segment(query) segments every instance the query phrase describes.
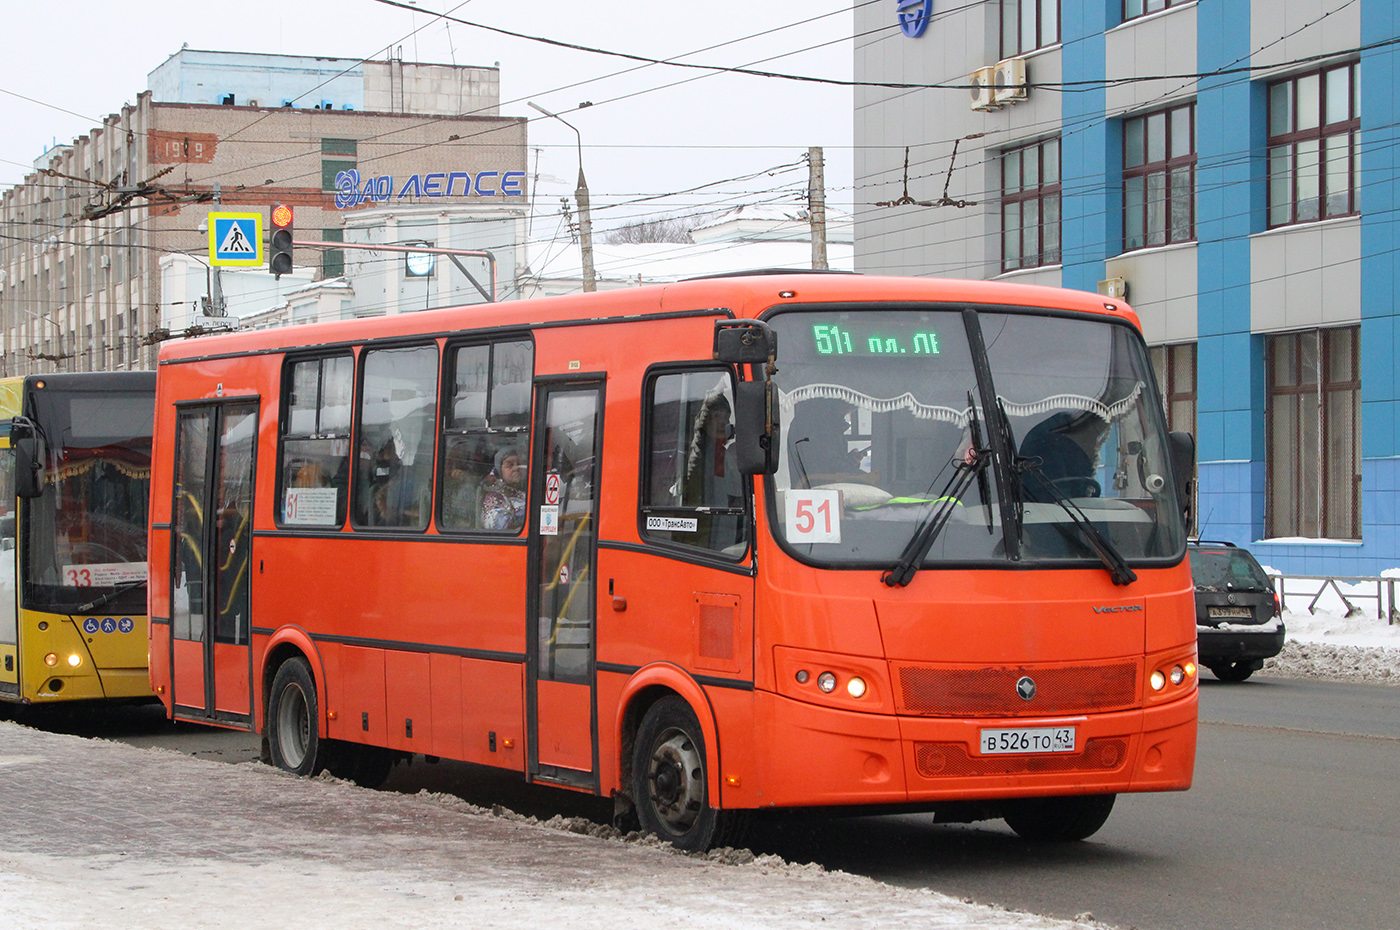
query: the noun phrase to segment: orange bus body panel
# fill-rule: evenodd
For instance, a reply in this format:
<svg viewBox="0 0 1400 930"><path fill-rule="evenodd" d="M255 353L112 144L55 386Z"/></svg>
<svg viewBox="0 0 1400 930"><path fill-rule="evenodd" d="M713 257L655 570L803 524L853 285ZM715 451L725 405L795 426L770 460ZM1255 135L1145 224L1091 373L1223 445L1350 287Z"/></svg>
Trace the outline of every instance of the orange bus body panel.
<svg viewBox="0 0 1400 930"><path fill-rule="evenodd" d="M285 328L166 343L161 352L153 481L150 588L153 614L151 677L168 707L205 686L192 669L194 644L170 640L170 557L176 404L258 398L252 575L251 729L264 730L266 691L279 660L293 648L309 660L316 680L323 736L531 773L534 764L588 772L596 794L631 791L631 743L643 710L662 693L678 694L693 708L708 748L709 799L722 807L891 804L1189 788L1195 755L1196 693L1161 699L1146 685L1153 668L1194 659L1194 613L1186 564L1144 570L1129 588L1115 587L1101 568L923 570L905 588L885 586L876 570L822 570L793 559L773 537L764 481L751 482L755 542L739 562L690 558L645 536L638 501L648 366L666 362L710 364L715 319L753 318L789 300L809 304L1005 304L1093 314L1138 324L1127 305L1088 293L1005 284L833 275L718 279ZM535 384L585 376L605 381L596 558L592 705L578 700L578 689L534 678L528 536L453 536L432 523L425 532L366 533L347 524L315 533L278 525L277 485L286 357L352 352L359 382L365 348L380 340L445 348L476 331L481 341L529 334ZM1019 670L1063 684L1065 712L1033 719L1073 722L1086 748L1072 760L1060 756L982 755L972 750L983 728L1024 726L1029 716L1003 694L972 693L951 709L930 698L929 684ZM829 668L869 683L861 699L835 692L818 702L794 680ZM238 685L234 659L215 671Z"/></svg>

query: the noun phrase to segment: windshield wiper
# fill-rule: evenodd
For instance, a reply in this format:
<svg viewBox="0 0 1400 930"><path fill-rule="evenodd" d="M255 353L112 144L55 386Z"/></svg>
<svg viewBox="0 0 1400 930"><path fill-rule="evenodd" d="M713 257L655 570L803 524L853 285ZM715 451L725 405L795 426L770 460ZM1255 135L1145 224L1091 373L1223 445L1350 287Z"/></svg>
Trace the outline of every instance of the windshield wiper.
<svg viewBox="0 0 1400 930"><path fill-rule="evenodd" d="M1110 573L1113 583L1118 586L1125 586L1137 580L1137 576L1117 549L1093 524L1078 506L1046 477L1037 459L1017 458L1017 470L1034 478L1038 484L1066 513Z"/></svg>
<svg viewBox="0 0 1400 930"><path fill-rule="evenodd" d="M72 613L76 614L85 614L90 613L105 605L124 593L146 585L147 581L143 580L126 584L117 588L110 592L95 599L89 603L82 605Z"/></svg>
<svg viewBox="0 0 1400 930"><path fill-rule="evenodd" d="M974 447L969 450L968 460L953 463L955 471L936 500L936 505L917 527L897 563L883 575L881 580L888 586L908 586L933 543L946 525L957 507L961 506L961 496L975 477L981 475L991 460L991 449Z"/></svg>

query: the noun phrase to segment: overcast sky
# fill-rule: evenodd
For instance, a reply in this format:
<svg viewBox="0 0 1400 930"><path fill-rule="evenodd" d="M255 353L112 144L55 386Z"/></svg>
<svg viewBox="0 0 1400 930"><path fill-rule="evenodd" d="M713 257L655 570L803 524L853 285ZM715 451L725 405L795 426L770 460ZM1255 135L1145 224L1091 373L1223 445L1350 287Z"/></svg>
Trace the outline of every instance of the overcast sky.
<svg viewBox="0 0 1400 930"><path fill-rule="evenodd" d="M572 192L578 168L575 135L525 105L530 99L570 120L582 133L585 165L599 230L614 226L637 210L684 213L736 202L797 202L806 180L805 165L644 207L616 207L622 201L796 164L812 144L825 147L829 196L836 205L850 204L852 113L850 88L657 66L544 45L396 8L374 0L236 0L226 3L170 4L144 0L54 0L28 3L4 0L3 21L8 44L0 65L0 189L21 182L45 147L81 136L147 87L147 74L181 47L377 59L401 45L404 60L501 66L502 115L530 116L529 145L541 148L537 216L558 216L558 195ZM418 7L498 28L631 54L849 80L852 69L852 0L810 0L802 3L724 0L682 4L645 3L640 0L466 0L419 0ZM571 113L585 100L594 105Z"/></svg>

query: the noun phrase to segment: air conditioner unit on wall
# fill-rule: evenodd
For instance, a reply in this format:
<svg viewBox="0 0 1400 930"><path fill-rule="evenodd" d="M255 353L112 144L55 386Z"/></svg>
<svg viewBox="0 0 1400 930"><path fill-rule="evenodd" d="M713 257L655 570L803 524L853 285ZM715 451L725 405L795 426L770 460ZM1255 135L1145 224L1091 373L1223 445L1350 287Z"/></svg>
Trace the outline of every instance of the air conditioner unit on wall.
<svg viewBox="0 0 1400 930"><path fill-rule="evenodd" d="M986 111L999 109L1000 105L994 101L994 92L995 66L985 66L974 71L969 75L970 93L970 109Z"/></svg>
<svg viewBox="0 0 1400 930"><path fill-rule="evenodd" d="M1028 94L1026 74L1026 63L1024 58L1016 57L1000 61L994 67L994 101L999 104L1013 103L1027 99Z"/></svg>

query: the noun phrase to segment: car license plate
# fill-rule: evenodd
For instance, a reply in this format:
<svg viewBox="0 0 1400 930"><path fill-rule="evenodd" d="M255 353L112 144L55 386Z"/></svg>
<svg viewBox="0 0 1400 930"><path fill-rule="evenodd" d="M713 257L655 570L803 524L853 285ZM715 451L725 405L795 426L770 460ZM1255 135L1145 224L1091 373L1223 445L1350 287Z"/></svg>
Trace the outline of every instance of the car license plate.
<svg viewBox="0 0 1400 930"><path fill-rule="evenodd" d="M982 729L980 735L980 746L982 754L1004 754L1058 752L1074 752L1076 748L1076 728L1072 726L1054 727L995 729Z"/></svg>
<svg viewBox="0 0 1400 930"><path fill-rule="evenodd" d="M1208 606L1208 617L1225 619L1229 618L1248 619L1252 619L1253 615L1252 608L1245 606Z"/></svg>

